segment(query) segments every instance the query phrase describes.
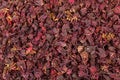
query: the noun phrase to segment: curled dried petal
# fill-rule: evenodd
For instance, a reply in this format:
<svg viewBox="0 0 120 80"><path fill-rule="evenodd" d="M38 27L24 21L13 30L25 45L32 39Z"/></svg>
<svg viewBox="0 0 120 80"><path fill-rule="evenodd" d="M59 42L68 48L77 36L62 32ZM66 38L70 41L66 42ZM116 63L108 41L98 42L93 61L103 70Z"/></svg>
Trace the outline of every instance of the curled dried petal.
<svg viewBox="0 0 120 80"><path fill-rule="evenodd" d="M75 0L69 0L69 3L74 4Z"/></svg>
<svg viewBox="0 0 120 80"><path fill-rule="evenodd" d="M86 51L82 51L84 52L80 53L80 55L84 64L86 64L88 61L89 56L87 52Z"/></svg>
<svg viewBox="0 0 120 80"><path fill-rule="evenodd" d="M115 7L113 11L115 12L113 13L120 14L120 6L116 6L118 7Z"/></svg>
<svg viewBox="0 0 120 80"><path fill-rule="evenodd" d="M83 50L84 46L78 46L78 48L77 49L79 53Z"/></svg>

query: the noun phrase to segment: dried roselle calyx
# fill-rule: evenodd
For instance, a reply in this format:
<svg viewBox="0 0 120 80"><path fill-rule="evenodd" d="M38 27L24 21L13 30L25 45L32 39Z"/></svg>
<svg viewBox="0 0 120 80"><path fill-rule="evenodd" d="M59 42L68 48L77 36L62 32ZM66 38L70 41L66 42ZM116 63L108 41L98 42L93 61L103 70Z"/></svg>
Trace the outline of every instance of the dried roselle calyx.
<svg viewBox="0 0 120 80"><path fill-rule="evenodd" d="M0 80L120 80L120 72L119 68L120 62L120 5L119 7L120 0L0 0L0 61Z"/></svg>

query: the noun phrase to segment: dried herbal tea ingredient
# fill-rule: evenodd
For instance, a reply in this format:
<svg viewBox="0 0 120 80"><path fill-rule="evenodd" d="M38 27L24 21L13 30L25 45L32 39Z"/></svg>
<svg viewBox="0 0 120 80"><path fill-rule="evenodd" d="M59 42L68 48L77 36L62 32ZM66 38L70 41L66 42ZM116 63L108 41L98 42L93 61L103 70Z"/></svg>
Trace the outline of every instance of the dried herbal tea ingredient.
<svg viewBox="0 0 120 80"><path fill-rule="evenodd" d="M78 46L77 51L78 49L79 54L84 48L84 46Z"/></svg>
<svg viewBox="0 0 120 80"><path fill-rule="evenodd" d="M120 80L120 22L120 0L0 0L0 80Z"/></svg>
<svg viewBox="0 0 120 80"><path fill-rule="evenodd" d="M112 33L103 33L102 36L102 38L108 40L108 41L114 38L116 36Z"/></svg>

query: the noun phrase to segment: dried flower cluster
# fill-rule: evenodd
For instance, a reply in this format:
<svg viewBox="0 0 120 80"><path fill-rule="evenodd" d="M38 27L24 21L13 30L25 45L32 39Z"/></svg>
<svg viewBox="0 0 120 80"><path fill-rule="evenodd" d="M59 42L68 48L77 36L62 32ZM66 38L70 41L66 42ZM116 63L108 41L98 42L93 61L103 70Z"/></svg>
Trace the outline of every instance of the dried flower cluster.
<svg viewBox="0 0 120 80"><path fill-rule="evenodd" d="M120 80L120 0L0 0L0 80Z"/></svg>

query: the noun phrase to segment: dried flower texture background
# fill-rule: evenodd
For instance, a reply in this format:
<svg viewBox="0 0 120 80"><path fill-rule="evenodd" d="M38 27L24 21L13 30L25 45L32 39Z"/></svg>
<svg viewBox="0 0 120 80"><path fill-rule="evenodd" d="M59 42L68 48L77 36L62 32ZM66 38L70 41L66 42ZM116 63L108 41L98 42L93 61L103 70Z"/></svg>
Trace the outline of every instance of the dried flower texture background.
<svg viewBox="0 0 120 80"><path fill-rule="evenodd" d="M120 0L0 0L0 80L120 80Z"/></svg>

